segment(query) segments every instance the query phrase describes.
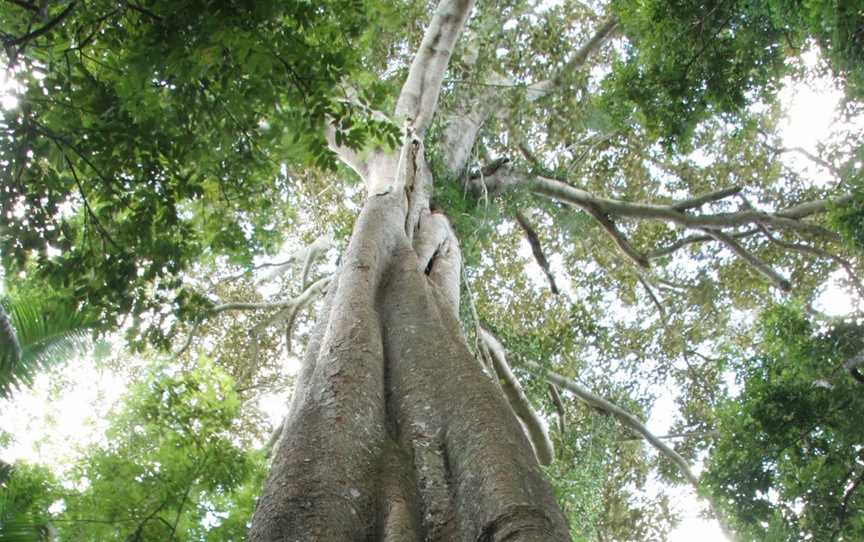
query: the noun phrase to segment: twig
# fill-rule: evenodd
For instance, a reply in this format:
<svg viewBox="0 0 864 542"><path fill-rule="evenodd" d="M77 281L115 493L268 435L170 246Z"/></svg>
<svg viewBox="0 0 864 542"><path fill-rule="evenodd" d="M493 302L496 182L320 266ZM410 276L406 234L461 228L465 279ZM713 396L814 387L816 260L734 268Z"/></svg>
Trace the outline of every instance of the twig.
<svg viewBox="0 0 864 542"><path fill-rule="evenodd" d="M638 276L638 280L648 294L650 298L657 308L660 315L661 321L664 326L668 325L668 321L667 316L665 309L660 301L657 297L645 278L641 274Z"/></svg>
<svg viewBox="0 0 864 542"><path fill-rule="evenodd" d="M717 240L708 235L696 235L683 238L668 246L656 249L646 254L646 256L649 260L663 257L671 254L691 244ZM751 236L758 233L759 229L755 228L736 233L730 235L734 239L739 239Z"/></svg>

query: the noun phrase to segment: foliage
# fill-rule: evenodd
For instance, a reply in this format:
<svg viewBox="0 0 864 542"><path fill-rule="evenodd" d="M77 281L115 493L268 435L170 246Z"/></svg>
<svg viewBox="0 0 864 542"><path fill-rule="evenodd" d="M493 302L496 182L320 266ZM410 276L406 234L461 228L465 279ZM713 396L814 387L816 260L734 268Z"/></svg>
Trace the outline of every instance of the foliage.
<svg viewBox="0 0 864 542"><path fill-rule="evenodd" d="M3 339L0 343L0 398L9 397L13 389L30 384L35 373L51 364L64 361L75 355L88 351L93 345L87 330L87 323L80 312L71 310L66 302L52 298L44 292L36 293L19 287L14 297L7 296L0 299L0 331Z"/></svg>
<svg viewBox="0 0 864 542"><path fill-rule="evenodd" d="M0 539L4 542L37 542L53 540L54 531L47 518L46 512L56 497L58 488L52 474L44 467L20 463L10 467L0 481Z"/></svg>
<svg viewBox="0 0 864 542"><path fill-rule="evenodd" d="M608 94L602 102L619 122L638 111L641 125L670 146L681 144L686 148L697 125L712 115L738 113L756 99L769 100L779 87L779 78L790 71L787 59L806 45L808 39L816 39L829 59L836 74L846 78L852 96L862 96L864 45L860 30L864 25L864 5L860 1L838 2L829 1L769 0L749 2L735 0L709 3L693 0L653 0L637 3L622 0L613 2L612 6L631 45L626 58L616 64L612 75L605 83Z"/></svg>
<svg viewBox="0 0 864 542"><path fill-rule="evenodd" d="M864 347L864 335L859 324L838 324L826 329L814 326L793 306L781 305L764 312L760 322L762 342L754 356L741 360L738 370L741 393L721 406L718 424L718 438L711 452L705 479L708 486L734 514L749 540L859 540L864 534L864 455L864 430L857 416L864 406L860 385L842 371L842 363Z"/></svg>
<svg viewBox="0 0 864 542"><path fill-rule="evenodd" d="M330 228L340 240L348 237L364 194L353 173L335 167L321 135L326 116L336 120L338 140L361 150L393 144L394 127L371 113L372 107L388 113L428 18L430 2L359 0L231 2L81 0L52 4L39 16L9 1L0 16L13 74L24 87L0 123L0 248L8 296L26 288L41 295L31 321L63 312L100 331L123 329L137 348L175 346L195 333L186 354L135 389L128 409L114 415L110 441L87 451L55 527L72 539L165 538L176 522L177 539L240 540L257 491L261 457L243 450L260 437L248 423L250 399L263 390L286 392L284 332L269 332L260 340L248 332L276 311L213 313L217 303L281 301L297 289L296 273L264 288L257 280L261 257L304 245ZM740 184L743 196L712 203L692 213L781 208L846 193L860 168L853 156L861 134L841 134L818 149L841 174L819 184L781 161L781 106L773 101L782 76L817 77L796 58L811 37L845 81L849 97L860 96L860 2L729 1L710 3L657 0L611 3L621 31L576 69L561 69L610 14L578 0L556 3L506 0L478 8L468 23L476 59L461 45L456 49L425 145L436 178L433 206L449 216L461 242L465 272L481 322L498 333L533 404L551 421L557 414L543 381L518 371L519 360L535 360L646 418L660 389L677 391L676 450L695 463L719 431L717 484L745 484L736 473L764 467L771 477L758 490L783 489L793 475L759 459L768 445L802 454L790 468L825 483L800 499L835 506L841 472L830 489L794 437L769 419L735 415L748 409L779 409L781 387L832 423L841 421L815 407L837 402L811 382L825 378L840 391L849 383L813 364L818 358L774 375L790 356L761 353L750 367L736 366L746 393L725 403L730 351L739 357L755 340L749 315L776 298L769 285L720 243L706 241L651 260L651 269L635 269L595 218L573 206L529 195L527 187L484 198L462 188L459 178L442 178L434 156L446 133L446 119L468 99L489 99L498 109L482 123L465 175L506 158L508 167L563 179L575 188L628 202L663 203ZM675 519L666 498L641 491L655 472L674 485L681 477L609 418L565 396L567 431L555 437L563 457L549 470L578 539L661 540ZM838 262L790 250L757 231L740 242L755 257L789 274L801 303L811 302ZM617 226L643 254L672 245L687 234L660 221L614 219ZM823 512L797 518L795 498L790 513L767 497L733 492L733 509L757 508L773 536ZM562 293L552 295L512 217L522 210L534 225ZM810 223L831 228L860 249L860 197ZM831 239L772 230L776 240L834 253L839 248ZM314 316L302 314L295 339L301 344ZM537 97L526 86L551 80L555 88ZM47 23L56 25L16 45L10 42ZM742 457L724 453L739 441L750 444ZM476 323L467 302L462 306L468 333ZM213 464L215 487L196 473ZM221 368L197 364L202 351ZM851 270L860 272L861 258L851 257Z"/></svg>
<svg viewBox="0 0 864 542"><path fill-rule="evenodd" d="M131 389L118 410L111 414L104 441L83 452L80 461L64 474L63 491L54 483L54 491L26 492L34 497L25 503L26 509L44 518L61 540L101 541L116 540L160 541L164 540L213 541L243 540L250 515L264 475L263 454L249 450L243 434L237 427L240 404L230 377L203 357L194 369L179 374L168 365L152 369L149 376ZM12 479L20 478L24 467L15 466Z"/></svg>
<svg viewBox="0 0 864 542"><path fill-rule="evenodd" d="M378 81L360 88L358 105L340 100L337 83L360 65L362 51L354 47L380 29L362 1L298 2L259 2L151 1L135 4L92 0L51 8L48 17L57 21L48 32L32 36L33 13L11 6L3 9L0 24L9 37L6 42L16 76L24 86L18 108L3 112L0 163L4 176L2 213L12 220L4 227L1 248L6 270L12 275L36 262L30 273L81 302L84 310L105 329L115 327L121 315L133 314L133 333L142 326L150 342L164 347L166 314L180 312L193 301L181 291L181 273L200 259L223 257L234 263L249 263L254 254L273 249L282 236L281 215L292 211L279 204L288 179L285 166L306 163L333 168L334 161L320 130L326 117L337 119L339 139L356 147L369 140L393 141L393 127L368 116L368 105L379 102L386 85Z"/></svg>
<svg viewBox="0 0 864 542"><path fill-rule="evenodd" d="M851 201L830 211L828 215L828 219L834 229L838 232L849 249L864 255L864 189L858 188L853 194Z"/></svg>

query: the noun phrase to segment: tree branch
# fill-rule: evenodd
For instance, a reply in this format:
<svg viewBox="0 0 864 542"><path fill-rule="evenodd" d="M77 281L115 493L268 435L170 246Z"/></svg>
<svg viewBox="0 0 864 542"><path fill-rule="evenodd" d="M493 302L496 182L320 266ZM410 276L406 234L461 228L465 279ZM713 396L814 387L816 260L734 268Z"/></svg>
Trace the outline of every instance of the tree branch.
<svg viewBox="0 0 864 542"><path fill-rule="evenodd" d="M647 429L647 427L634 416L628 412L602 397L597 395L575 382L553 372L549 371L537 363L529 361L522 362L528 369L544 378L549 382L571 392L578 398L590 406L601 410L613 416L629 429L640 435L662 454L673 462L691 485L698 489L699 485L699 480L690 468L686 460Z"/></svg>
<svg viewBox="0 0 864 542"><path fill-rule="evenodd" d="M216 305L209 312L208 317L231 311L281 309L277 314L265 321L256 325L251 334L256 335L271 325L281 322L309 303L314 295L326 287L333 275L322 278L306 287L298 296L284 301L276 302L254 303L233 302ZM176 359L186 351L191 344L202 320L198 320L193 325L182 347L172 354L172 358Z"/></svg>
<svg viewBox="0 0 864 542"><path fill-rule="evenodd" d="M76 2L71 2L62 12L41 27L20 37L4 40L4 44L7 49L13 47L24 44L49 32L71 14L76 5Z"/></svg>
<svg viewBox="0 0 864 542"><path fill-rule="evenodd" d="M672 208L679 211L685 211L689 209L701 207L707 203L716 201L738 194L743 188L739 186L735 186L723 189L722 189L677 202L672 205Z"/></svg>
<svg viewBox="0 0 864 542"><path fill-rule="evenodd" d="M791 153L797 153L804 156L813 162L821 166L838 178L841 177L838 170L829 162L812 153L800 146L792 147L775 147L764 143L768 148L778 154Z"/></svg>
<svg viewBox="0 0 864 542"><path fill-rule="evenodd" d="M640 283L646 291L654 304L658 310L662 324L666 326L668 322L667 314L663 305L658 298L646 279L641 275L641 274L637 277Z"/></svg>
<svg viewBox="0 0 864 542"><path fill-rule="evenodd" d="M502 390L513 411L525 427L527 435L537 456L538 462L542 465L548 465L554 460L554 449L544 424L525 395L521 385L513 374L506 359L506 354L503 346L489 331L480 327L481 339L487 347L491 356L495 372L500 380Z"/></svg>
<svg viewBox="0 0 864 542"><path fill-rule="evenodd" d="M398 99L395 112L397 117L412 119L414 130L421 139L435 111L442 81L453 49L468 16L474 4L474 0L441 0L424 35Z"/></svg>
<svg viewBox="0 0 864 542"><path fill-rule="evenodd" d="M663 257L671 254L690 244L700 243L717 240L708 235L697 235L683 238L668 246L656 249L646 254L646 256L649 260ZM738 239L748 237L758 233L759 229L755 228L744 231L730 235L734 239Z"/></svg>
<svg viewBox="0 0 864 542"><path fill-rule="evenodd" d="M537 82L527 87L528 93L528 99L532 101L542 96L554 88L560 85L565 73L576 71L582 68L585 64L590 56L600 48L612 35L617 26L617 17L611 16L604 21L587 42L583 44L555 75L550 79Z"/></svg>
<svg viewBox="0 0 864 542"><path fill-rule="evenodd" d="M757 272L765 277L773 284L782 291L787 292L791 291L791 283L785 278L754 256L738 243L730 236L720 231L706 228L705 231L712 237L721 242L734 253L747 263Z"/></svg>
<svg viewBox="0 0 864 542"><path fill-rule="evenodd" d="M24 0L4 0L7 2L12 3L35 13L39 13L39 9L38 6Z"/></svg>
<svg viewBox="0 0 864 542"><path fill-rule="evenodd" d="M547 278L552 292L557 295L559 291L557 286L548 261L542 248L539 237L528 220L521 211L516 211L515 216L517 222L524 232L525 236L531 247L534 258L543 271Z"/></svg>
<svg viewBox="0 0 864 542"><path fill-rule="evenodd" d="M329 284L334 276L330 275L322 278L311 284L297 296L285 302L281 303L282 309L270 318L258 324L253 328L252 333L255 334L261 333L266 328L293 318L295 312L301 309L305 306L312 300L313 296L322 291Z"/></svg>
<svg viewBox="0 0 864 542"><path fill-rule="evenodd" d="M549 383L548 386L550 396L558 414L559 430L562 435L563 436L566 431L566 411L559 391L556 385Z"/></svg>
<svg viewBox="0 0 864 542"><path fill-rule="evenodd" d="M589 203L586 203L579 206L596 220L610 236L623 253L640 268L645 269L649 269L650 265L649 261L631 245L626 237L616 226L606 213L602 212L598 207Z"/></svg>
<svg viewBox="0 0 864 542"><path fill-rule="evenodd" d="M336 129L334 125L328 121L325 126L324 134L328 144L328 148L336 154L344 164L348 166L353 170L364 180L368 172L368 166L365 161L361 159L356 151L344 145L337 144L336 139Z"/></svg>
<svg viewBox="0 0 864 542"><path fill-rule="evenodd" d="M836 239L837 235L813 224L800 221L801 218L826 211L830 205L840 205L849 200L852 196L844 196L831 200L821 200L805 203L773 213L751 210L723 213L694 215L677 210L674 203L666 205L627 202L620 200L598 197L559 180L541 176L525 180L529 181L532 192L581 207L593 206L602 212L620 217L666 221L670 221L688 228L711 228L738 227L758 223L770 224L778 228L807 232Z"/></svg>

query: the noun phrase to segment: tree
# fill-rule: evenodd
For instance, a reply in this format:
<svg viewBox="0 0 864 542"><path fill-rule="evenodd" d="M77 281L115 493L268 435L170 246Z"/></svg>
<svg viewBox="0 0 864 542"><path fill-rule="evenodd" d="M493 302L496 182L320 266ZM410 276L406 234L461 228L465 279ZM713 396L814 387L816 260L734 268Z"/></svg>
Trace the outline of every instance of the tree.
<svg viewBox="0 0 864 542"><path fill-rule="evenodd" d="M10 473L2 482L0 539L19 540L155 541L160 540L223 541L244 539L257 492L265 472L262 453L245 451L243 439L254 432L241 429L240 402L232 378L204 357L178 375L163 362L148 368L109 416L105 438L91 446L76 464L68 466L61 479L44 469L23 463L12 464Z"/></svg>
<svg viewBox="0 0 864 542"><path fill-rule="evenodd" d="M864 470L861 466L861 452L864 435L853 414L861 408L861 379L847 376L859 352L864 352L860 323L842 322L820 327L807 320L796 307L776 306L761 316L762 339L756 357L742 361L739 371L744 388L741 394L718 409L719 434L706 476L708 486L724 499L742 524L741 532L753 540L800 540L802 536L820 540L853 540L862 536L861 510L863 501L858 489L864 482Z"/></svg>
<svg viewBox="0 0 864 542"><path fill-rule="evenodd" d="M15 218L3 248L5 266L66 293L107 327L132 314L131 336L164 347L182 329L192 338L201 322L235 310L266 311L260 323L292 326L299 308L315 293L327 289L286 420L277 439L272 468L253 520L251 539L568 539L567 524L537 463L553 460L549 437L528 398L553 406L564 426L571 396L617 418L652 442L691 484L700 485L686 465L695 458L664 445L639 421L650 400L642 383L672 378L690 387L682 399L687 409L716 402L722 365L705 353L747 331L730 320L735 310L757 307L779 291L811 299L813 288L839 267L860 294L860 260L842 255L827 215L857 231L860 196L839 186L861 182L857 149L836 145L814 160L834 178L824 187L813 186L780 166L776 110L755 107L785 71L778 40L786 26L736 3L706 12L656 1L640 14L618 7L601 17L579 4L548 9L518 1L471 15L471 1L443 0L426 24L425 4L372 16L382 6L370 3L162 3L108 5L90 1L55 8L37 28L28 2L10 19L20 31L5 40L11 60L29 63L20 112L6 116L4 214ZM294 258L303 263L299 294L268 302L215 300L201 273L252 272L252 255L273 250L284 226L305 218L292 204L319 198L333 183L325 168L362 182L361 208L354 222L317 201L315 209L350 237L335 274L308 282L316 250ZM560 291L552 246L560 269L572 269L566 295L516 295L533 290L513 269L524 265L513 248L524 234L554 293ZM603 308L642 303L641 318L612 319ZM628 377L623 385L598 369L612 359ZM520 382L508 365L513 359L540 377ZM629 57L615 61L621 30L629 38ZM764 34L738 31L755 18L773 31ZM789 39L797 46L814 33L802 24ZM683 27L682 40L646 30ZM839 42L854 55L858 43L848 31ZM590 377L604 398L573 381ZM461 285L465 276L481 287L476 294ZM594 74L613 64L608 81ZM457 49L466 21L470 36ZM657 370L638 366L650 356Z"/></svg>

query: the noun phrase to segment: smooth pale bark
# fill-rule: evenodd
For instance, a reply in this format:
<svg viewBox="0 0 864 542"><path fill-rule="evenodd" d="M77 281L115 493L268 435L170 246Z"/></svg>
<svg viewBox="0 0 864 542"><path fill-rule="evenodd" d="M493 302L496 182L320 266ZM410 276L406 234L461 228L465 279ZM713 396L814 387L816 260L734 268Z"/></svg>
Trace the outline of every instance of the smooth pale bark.
<svg viewBox="0 0 864 542"><path fill-rule="evenodd" d="M330 283L321 317L310 341L289 411L271 455L273 463L252 520L249 539L254 542L297 541L538 541L569 541L567 524L520 425L501 392L468 349L458 321L461 260L459 246L446 217L429 209L433 177L424 157L423 135L432 117L449 58L474 2L470 0L442 0L435 12L410 69L394 112L405 131L401 148L396 152L377 152L360 164L355 153L336 152L363 176L368 194L340 268Z"/></svg>
<svg viewBox="0 0 864 542"><path fill-rule="evenodd" d="M546 541L569 540L566 524L518 421L501 394L468 349L458 324L458 247L451 233L441 240L443 216L428 212L420 216L412 244L405 231L407 208L401 193L390 192L368 198L359 218L341 268L329 288L324 316L310 343L285 426L274 451L272 471L259 500L250 535L251 541L318 540L383 540ZM439 246L430 255L429 243Z"/></svg>

